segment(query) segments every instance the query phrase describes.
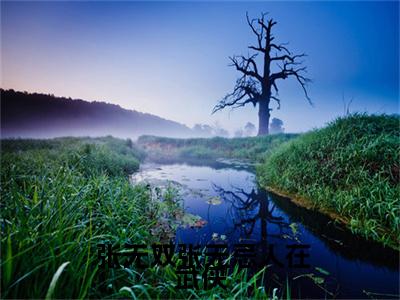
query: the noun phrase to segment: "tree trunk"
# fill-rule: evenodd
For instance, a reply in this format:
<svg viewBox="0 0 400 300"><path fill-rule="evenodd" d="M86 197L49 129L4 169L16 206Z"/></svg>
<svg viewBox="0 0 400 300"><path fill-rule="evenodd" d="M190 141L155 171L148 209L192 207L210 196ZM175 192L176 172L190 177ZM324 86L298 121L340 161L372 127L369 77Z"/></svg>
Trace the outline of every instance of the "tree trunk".
<svg viewBox="0 0 400 300"><path fill-rule="evenodd" d="M259 103L259 114L258 112L259 119L258 136L268 135L269 133L269 122L270 116L269 112L268 101L264 100L261 100Z"/></svg>

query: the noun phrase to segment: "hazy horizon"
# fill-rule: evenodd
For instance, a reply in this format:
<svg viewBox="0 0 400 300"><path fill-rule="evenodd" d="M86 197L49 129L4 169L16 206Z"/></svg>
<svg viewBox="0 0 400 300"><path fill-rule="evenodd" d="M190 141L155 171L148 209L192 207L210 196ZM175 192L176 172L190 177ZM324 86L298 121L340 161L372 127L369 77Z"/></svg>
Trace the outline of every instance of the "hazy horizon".
<svg viewBox="0 0 400 300"><path fill-rule="evenodd" d="M245 14L256 17L264 10L278 22L275 30L276 40L289 43L290 49L297 53L307 52L305 63L314 82L309 85L309 94L316 107L309 106L301 90L293 80L287 80L280 85L281 110L273 109L271 117L282 118L286 132L302 132L322 126L344 112L342 97L347 102L354 98L349 111L390 114L399 112L399 2L275 2L265 3L221 2L215 3L193 2L114 2L1 2L2 74L1 88L49 94L91 101L101 101L119 105L124 108L152 114L193 127L197 123L213 125L217 122L232 133L249 121L258 126L257 110L251 106L233 111L227 110L211 115L212 108L225 94L231 91L239 74L232 67L228 67L228 56L249 53L247 46L254 43L254 36L246 23Z"/></svg>

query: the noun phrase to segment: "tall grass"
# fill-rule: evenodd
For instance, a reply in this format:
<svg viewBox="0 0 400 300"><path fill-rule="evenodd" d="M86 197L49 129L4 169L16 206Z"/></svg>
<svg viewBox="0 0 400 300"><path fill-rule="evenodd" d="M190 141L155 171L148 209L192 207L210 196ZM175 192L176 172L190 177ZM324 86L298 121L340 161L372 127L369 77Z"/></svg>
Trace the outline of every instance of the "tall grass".
<svg viewBox="0 0 400 300"><path fill-rule="evenodd" d="M48 291L50 282L59 267L66 262L70 262L58 279L57 285L51 293L52 297L67 298L85 297L97 292L93 285L102 285L96 276L96 248L99 241L108 239L114 242L129 238L134 240L145 239L149 236L146 228L141 228L143 223L149 224L145 217L146 201L149 196L145 189L131 186L125 176L139 167L138 157L133 154L135 150L127 146L125 141L108 138L104 139L88 140L72 139L68 138L49 141L9 140L2 141L1 172L1 189L2 207L1 211L2 249L2 274L6 274L6 280L2 280L2 297L21 298L44 298Z"/></svg>
<svg viewBox="0 0 400 300"><path fill-rule="evenodd" d="M258 176L261 183L265 186L279 190L285 193L305 198L312 202L316 207L330 209L348 219L349 226L353 231L373 240L380 241L394 248L399 248L400 224L400 188L399 183L400 143L399 116L354 114L348 117L338 119L330 124L325 128L307 133L292 141L279 147L273 154L269 156L264 164L258 168Z"/></svg>
<svg viewBox="0 0 400 300"><path fill-rule="evenodd" d="M200 159L231 158L240 159L248 159L257 162L262 161L267 153L271 152L277 147L283 143L297 136L297 134L278 134L262 137L232 138L213 137L215 138L194 138L186 139L170 138L150 136L141 136L138 140L138 145L144 149L151 158Z"/></svg>
<svg viewBox="0 0 400 300"><path fill-rule="evenodd" d="M159 218L159 204L163 197L170 201L175 195L170 191L165 195L155 197L147 186L131 186L127 174L137 169L143 154L130 142L107 137L98 139L85 139L69 138L50 140L3 140L1 160L1 294L2 298L189 298L211 298L231 296L231 291L239 298L250 296L266 298L266 291L256 285L263 273L250 276L235 268L234 273L228 276L229 290L218 287L206 291L176 289L177 276L173 268L155 266L145 270L117 267L103 274L98 266L97 244L108 240L114 245L122 245L126 242L149 245L157 241L150 233Z"/></svg>

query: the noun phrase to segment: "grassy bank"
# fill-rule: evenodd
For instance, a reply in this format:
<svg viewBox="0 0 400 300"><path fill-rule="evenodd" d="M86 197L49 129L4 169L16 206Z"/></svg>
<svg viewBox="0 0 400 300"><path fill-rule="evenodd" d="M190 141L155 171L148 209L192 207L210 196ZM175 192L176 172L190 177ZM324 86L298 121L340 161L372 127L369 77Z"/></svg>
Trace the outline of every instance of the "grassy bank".
<svg viewBox="0 0 400 300"><path fill-rule="evenodd" d="M395 248L399 249L400 223L400 191L399 178L400 144L399 116L371 116L356 114L345 118L340 118L330 124L325 128L307 133L280 147L274 151L258 169L258 178L263 185L285 194L312 204L316 208L332 212L338 215L347 222L352 231Z"/></svg>
<svg viewBox="0 0 400 300"><path fill-rule="evenodd" d="M223 158L246 159L256 162L262 161L267 153L271 152L283 143L297 136L297 134L279 134L262 137L230 138L215 137L213 138L197 138L185 139L169 138L149 136L141 136L138 140L138 145L153 159L210 159Z"/></svg>
<svg viewBox="0 0 400 300"><path fill-rule="evenodd" d="M126 242L149 245L160 240L151 234L157 223L166 213L166 203L177 203L179 199L176 191L168 190L156 195L147 186L131 186L127 174L137 170L143 155L131 142L108 137L95 139L66 138L50 140L2 140L1 167L1 298L181 298L207 298L217 295L223 298L234 295L239 298L245 296L266 297L265 291L255 285L261 274L251 278L245 272L237 270L227 278L228 290L217 287L207 291L176 289L177 275L171 267L154 266L144 270L140 269L117 267L104 273L98 268L97 245L107 240L114 245L122 245Z"/></svg>
<svg viewBox="0 0 400 300"><path fill-rule="evenodd" d="M344 219L354 232L397 249L400 223L400 191L399 182L400 138L398 117L356 115L336 120L325 128L305 134L293 139L294 135L280 135L258 138L222 139L172 139L143 136L139 141L139 148L129 140L107 138L64 138L49 140L1 140L1 288L2 298L77 298L209 298L217 295L222 298L231 297L264 297L272 291L267 291L257 282L264 274L252 277L237 269L226 279L228 290L218 287L208 290L177 289L177 275L173 268L156 266L145 269L117 267L103 275L98 266L97 245L105 240L121 246L126 242L149 245L160 241L160 236L153 236L154 229L160 227L160 221L178 205L180 199L177 190L168 190L157 193L145 186L132 186L127 175L135 171L145 156L143 149L151 156L178 158L239 158L262 162L258 169L258 178L263 185L310 203L316 208L328 210Z"/></svg>

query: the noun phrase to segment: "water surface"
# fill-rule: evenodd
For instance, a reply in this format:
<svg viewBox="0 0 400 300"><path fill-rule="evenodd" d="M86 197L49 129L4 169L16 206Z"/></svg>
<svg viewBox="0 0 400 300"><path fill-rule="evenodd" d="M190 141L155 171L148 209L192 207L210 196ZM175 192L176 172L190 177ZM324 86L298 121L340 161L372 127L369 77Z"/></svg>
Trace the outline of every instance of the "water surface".
<svg viewBox="0 0 400 300"><path fill-rule="evenodd" d="M235 243L251 243L256 245L255 266L250 271L254 272L265 265L269 265L265 284L270 291L274 288L284 289L284 284L288 278L293 297L318 298L399 298L399 260L397 252L354 235L325 216L297 206L287 199L266 191L258 186L251 166L237 162L231 163L225 161L206 165L177 163L163 164L144 164L139 173L134 175L134 182L146 181L155 185L172 184L179 188L186 212L201 216L208 223L202 228L179 227L176 234L176 243L195 244L205 245L217 237L232 248ZM290 266L288 245L310 245L309 249L302 250L309 256L304 259L304 263L310 266L305 268L295 268ZM270 250L271 244L276 261L267 260L267 254ZM300 262L292 256L294 264Z"/></svg>

